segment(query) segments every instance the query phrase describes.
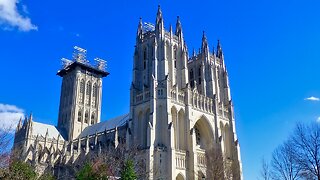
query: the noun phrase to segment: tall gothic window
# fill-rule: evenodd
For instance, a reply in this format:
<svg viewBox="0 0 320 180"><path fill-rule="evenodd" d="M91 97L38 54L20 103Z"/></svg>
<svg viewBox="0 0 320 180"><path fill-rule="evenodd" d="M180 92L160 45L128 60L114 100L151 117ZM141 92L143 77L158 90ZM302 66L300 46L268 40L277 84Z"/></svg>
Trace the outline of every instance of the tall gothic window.
<svg viewBox="0 0 320 180"><path fill-rule="evenodd" d="M194 77L194 73L192 68L190 72L190 78L189 76L190 80L190 83L191 87L194 87L194 79L193 81Z"/></svg>
<svg viewBox="0 0 320 180"><path fill-rule="evenodd" d="M84 80L82 79L80 83L80 87L78 88L80 88L79 99L79 103L83 103L84 102L84 98L85 84Z"/></svg>
<svg viewBox="0 0 320 180"><path fill-rule="evenodd" d="M96 114L92 113L91 118L91 125L94 124L95 120L95 115Z"/></svg>
<svg viewBox="0 0 320 180"><path fill-rule="evenodd" d="M86 89L86 105L90 106L88 105L90 105L90 101L91 89L91 82L89 82L91 81L87 82Z"/></svg>
<svg viewBox="0 0 320 180"><path fill-rule="evenodd" d="M82 120L82 113L80 109L78 112L78 122L81 122Z"/></svg>
<svg viewBox="0 0 320 180"><path fill-rule="evenodd" d="M146 68L147 54L147 51L145 47L143 54L143 66L145 70Z"/></svg>
<svg viewBox="0 0 320 180"><path fill-rule="evenodd" d="M97 98L97 87L96 82L93 86L93 90L92 95L93 93L92 97L93 95L92 102L92 107L95 107L96 106Z"/></svg>
<svg viewBox="0 0 320 180"><path fill-rule="evenodd" d="M88 123L89 118L89 114L87 110L85 113L85 123Z"/></svg>
<svg viewBox="0 0 320 180"><path fill-rule="evenodd" d="M195 128L196 138L196 144L199 145L200 145L201 139L201 137L199 129L197 127Z"/></svg>

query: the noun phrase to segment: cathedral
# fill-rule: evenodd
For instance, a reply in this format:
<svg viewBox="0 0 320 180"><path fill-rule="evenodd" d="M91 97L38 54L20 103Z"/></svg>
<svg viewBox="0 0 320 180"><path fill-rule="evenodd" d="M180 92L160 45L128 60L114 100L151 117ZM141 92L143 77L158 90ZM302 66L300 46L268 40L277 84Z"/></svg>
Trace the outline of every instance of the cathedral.
<svg viewBox="0 0 320 180"><path fill-rule="evenodd" d="M16 128L13 151L19 153L19 159L32 164L40 174L47 168L54 168L59 164L72 164L88 154L111 146L115 148L121 144L129 149L136 146L139 150L139 154L135 160L142 159L144 163L144 169L150 179L194 180L203 179L213 179L214 164L220 162L210 159L216 154L221 154L223 161L222 168L233 167L230 171L224 170L223 179L242 180L242 173L239 142L236 134L234 113L229 84L228 74L221 45L219 41L215 50L210 51L205 33L203 33L201 46L200 50L189 55L187 45L184 39L182 25L178 16L176 23L175 30L170 26L169 30L165 30L162 12L159 5L157 13L155 24L145 23L140 19L137 30L133 62L132 83L130 89L130 109L128 113L105 121L101 121L102 79L110 74L105 70L105 61L98 59L96 64L90 63L86 57L86 50L76 47L72 60L63 59L64 64L57 74L62 80L58 121L56 126L33 121L32 114L19 122Z"/></svg>

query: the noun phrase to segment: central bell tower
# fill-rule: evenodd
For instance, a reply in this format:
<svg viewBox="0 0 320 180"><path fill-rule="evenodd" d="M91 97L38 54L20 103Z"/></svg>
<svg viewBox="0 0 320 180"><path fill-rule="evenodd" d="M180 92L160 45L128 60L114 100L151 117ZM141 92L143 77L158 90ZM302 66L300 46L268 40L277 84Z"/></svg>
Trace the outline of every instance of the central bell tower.
<svg viewBox="0 0 320 180"><path fill-rule="evenodd" d="M58 71L57 75L62 77L62 81L59 110L58 123L58 128L65 139L69 141L75 139L83 130L86 127L100 122L102 89L102 78L110 74L105 69L106 61L95 57L96 64L91 64L86 58L86 50L79 47L75 46L72 60L62 58L63 65L62 69Z"/></svg>

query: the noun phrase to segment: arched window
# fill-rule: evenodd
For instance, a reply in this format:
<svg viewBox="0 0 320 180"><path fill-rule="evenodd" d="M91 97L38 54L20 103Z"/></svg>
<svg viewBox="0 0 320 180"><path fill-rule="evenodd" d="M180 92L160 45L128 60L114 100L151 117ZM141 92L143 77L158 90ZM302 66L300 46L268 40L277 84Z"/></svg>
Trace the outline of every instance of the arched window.
<svg viewBox="0 0 320 180"><path fill-rule="evenodd" d="M83 78L80 83L80 93L84 93L84 89L85 87Z"/></svg>
<svg viewBox="0 0 320 180"><path fill-rule="evenodd" d="M174 59L177 59L177 49L178 48L174 47Z"/></svg>
<svg viewBox="0 0 320 180"><path fill-rule="evenodd" d="M199 145L200 145L201 141L201 137L199 129L196 127L195 128L196 140L196 144Z"/></svg>
<svg viewBox="0 0 320 180"><path fill-rule="evenodd" d="M82 113L80 109L78 112L78 122L81 122L82 120Z"/></svg>
<svg viewBox="0 0 320 180"><path fill-rule="evenodd" d="M91 84L90 80L87 84L86 95L90 95L91 93Z"/></svg>
<svg viewBox="0 0 320 180"><path fill-rule="evenodd" d="M86 105L90 105L90 101L91 89L91 82L89 82L91 81L87 82L86 93Z"/></svg>
<svg viewBox="0 0 320 180"><path fill-rule="evenodd" d="M97 87L96 82L93 86L93 90L92 95L93 93L92 97L93 95L92 103L92 107L95 107L96 106L97 98Z"/></svg>
<svg viewBox="0 0 320 180"><path fill-rule="evenodd" d="M88 123L89 118L89 114L87 110L85 113L85 123Z"/></svg>
<svg viewBox="0 0 320 180"><path fill-rule="evenodd" d="M147 50L148 49L144 48L143 55L143 66L145 70L146 68L147 62L146 64L147 58Z"/></svg>
<svg viewBox="0 0 320 180"><path fill-rule="evenodd" d="M80 91L79 96L79 103L83 103L84 102L84 98L85 84L84 80L82 79L80 83L80 88L79 86Z"/></svg>
<svg viewBox="0 0 320 180"><path fill-rule="evenodd" d="M95 120L95 115L96 114L92 113L91 118L91 125L94 124Z"/></svg>

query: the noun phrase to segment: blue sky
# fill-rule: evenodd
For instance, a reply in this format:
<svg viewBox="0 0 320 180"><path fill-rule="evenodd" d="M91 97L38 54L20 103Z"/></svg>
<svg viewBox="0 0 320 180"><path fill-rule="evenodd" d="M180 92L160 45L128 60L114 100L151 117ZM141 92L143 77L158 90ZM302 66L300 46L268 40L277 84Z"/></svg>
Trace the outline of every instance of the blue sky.
<svg viewBox="0 0 320 180"><path fill-rule="evenodd" d="M56 125L61 81L55 74L60 67L61 57L71 58L74 45L87 49L90 61L97 57L108 60L108 71L112 74L104 80L102 115L103 120L129 111L129 92L136 30L140 16L146 22L155 22L157 6L161 3L166 29L171 24L175 27L176 15L180 16L184 34L189 50L198 49L201 44L202 30L206 32L210 49L217 44L217 39L221 40L230 79L231 91L235 107L237 131L240 143L244 178L248 180L258 179L262 157L270 158L272 151L289 135L297 121L307 122L316 121L320 115L319 107L320 71L320 24L320 2L309 0L304 1L294 0L277 1L273 0L215 1L210 0L196 1L126 1L122 0L110 2L99 0L88 1L60 0L35 1L27 0L0 0L0 60L1 64L0 109L0 116L3 122L14 121L19 116L33 112L35 120ZM311 100L305 99L312 96L316 97Z"/></svg>

